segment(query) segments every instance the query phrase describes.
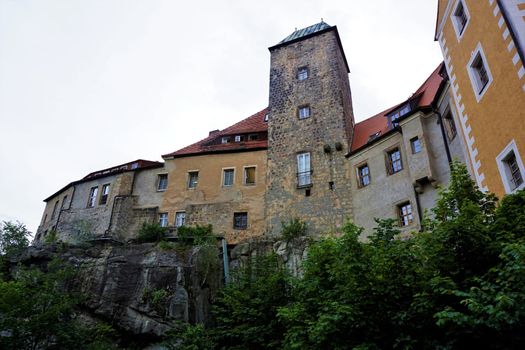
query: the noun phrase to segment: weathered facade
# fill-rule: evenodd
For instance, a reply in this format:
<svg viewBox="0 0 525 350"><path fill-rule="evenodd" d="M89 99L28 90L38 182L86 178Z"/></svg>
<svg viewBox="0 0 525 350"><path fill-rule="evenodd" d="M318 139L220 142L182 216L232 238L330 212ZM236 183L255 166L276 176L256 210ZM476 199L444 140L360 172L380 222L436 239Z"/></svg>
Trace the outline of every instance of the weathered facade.
<svg viewBox="0 0 525 350"><path fill-rule="evenodd" d="M354 120L348 76L349 70L336 27L321 23L293 33L277 45L270 48L271 57L268 134L269 133L266 203L267 232L272 235L280 234L281 223L297 217L308 222L311 233L327 233L335 230L343 224L345 219L351 217L351 191L344 157L352 138Z"/></svg>
<svg viewBox="0 0 525 350"><path fill-rule="evenodd" d="M461 136L465 141L468 159L479 188L496 193L500 197L507 193L511 193L525 187L525 168L523 164L525 153L525 123L523 119L525 108L525 16L525 0L439 0L435 39L439 41L446 67L451 83L450 93L454 102L454 109L460 121Z"/></svg>
<svg viewBox="0 0 525 350"><path fill-rule="evenodd" d="M349 218L365 228L366 235L375 227L374 217L395 217L405 233L421 228L421 212L434 206L437 186L447 184L450 173L449 164L454 157L464 162L463 150L466 145L455 129L459 115L449 102L449 81L445 70L441 64L409 99L379 114L354 125L348 66L336 27L322 22L293 33L278 44L269 48L271 56L269 95L269 107L223 130L212 130L207 137L193 144L162 156L165 163L138 161L92 174L67 186L46 200L47 204L36 239L41 240L50 229L57 230L60 239L73 241L84 233L127 241L136 236L143 222L157 222L175 235L181 225L213 225L214 233L225 238L231 245L266 236L273 240L280 235L282 223L297 218L307 222L309 235L333 234Z"/></svg>
<svg viewBox="0 0 525 350"><path fill-rule="evenodd" d="M58 239L66 241L74 241L106 236L121 240L127 240L135 237L143 222L154 222L157 218L158 208L161 204L162 196L156 189L158 185L158 173L164 173L163 163L138 160L92 173L82 179L71 183L45 200L46 206L42 220L35 237L36 241L43 240L51 231L55 231Z"/></svg>
<svg viewBox="0 0 525 350"><path fill-rule="evenodd" d="M455 132L455 122L449 112L448 83L443 65L440 65L410 99L356 125L356 137L352 145L352 150L348 156L353 175L351 179L354 215L355 223L365 229L365 233L370 232L376 225L374 218L397 218L399 226L404 233L420 229L424 212L434 207L437 196L437 186L445 186L450 178L450 162L454 159L465 162L460 141Z"/></svg>

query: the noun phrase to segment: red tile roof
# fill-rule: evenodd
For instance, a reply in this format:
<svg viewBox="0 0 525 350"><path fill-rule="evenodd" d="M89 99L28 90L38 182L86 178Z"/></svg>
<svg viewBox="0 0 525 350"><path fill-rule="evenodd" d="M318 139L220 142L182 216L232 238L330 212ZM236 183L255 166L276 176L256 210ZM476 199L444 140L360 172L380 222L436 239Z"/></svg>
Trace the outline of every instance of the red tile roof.
<svg viewBox="0 0 525 350"><path fill-rule="evenodd" d="M430 107L438 95L444 79L442 72L444 66L442 62L432 73L427 79L408 100L387 109L378 114L356 124L354 130L353 140L352 141L351 152L354 152L366 146L372 134L379 133L379 137L383 136L391 130L388 121L387 115L399 107L409 102L414 102L416 104L412 111Z"/></svg>
<svg viewBox="0 0 525 350"><path fill-rule="evenodd" d="M267 139L250 141L248 140L241 142L233 142L222 144L219 140L224 136L232 136L253 133L266 133L268 129L268 125L264 120L267 113L267 107L259 112L221 131L211 132L208 137L193 144L171 153L166 154L161 157L166 158L173 158L204 154L216 153L239 152L239 151L265 149L267 148Z"/></svg>

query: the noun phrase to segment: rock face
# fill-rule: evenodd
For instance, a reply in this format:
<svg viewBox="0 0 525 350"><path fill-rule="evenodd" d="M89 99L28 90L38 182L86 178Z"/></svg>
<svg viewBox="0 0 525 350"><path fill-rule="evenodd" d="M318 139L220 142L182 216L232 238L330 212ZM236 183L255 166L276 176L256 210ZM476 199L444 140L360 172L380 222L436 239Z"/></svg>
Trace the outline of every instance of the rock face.
<svg viewBox="0 0 525 350"><path fill-rule="evenodd" d="M178 247L168 250L161 250L153 244L141 244L121 246L105 244L82 248L68 248L57 251L56 247L30 247L21 259L22 264L43 266L56 255L79 270L74 284L87 298L84 304L85 317L95 320L99 319L110 323L119 330L138 338L155 340L161 336L178 321L194 323L199 322L206 324L210 322L210 306L222 284L222 259L219 251L215 246L197 247Z"/></svg>

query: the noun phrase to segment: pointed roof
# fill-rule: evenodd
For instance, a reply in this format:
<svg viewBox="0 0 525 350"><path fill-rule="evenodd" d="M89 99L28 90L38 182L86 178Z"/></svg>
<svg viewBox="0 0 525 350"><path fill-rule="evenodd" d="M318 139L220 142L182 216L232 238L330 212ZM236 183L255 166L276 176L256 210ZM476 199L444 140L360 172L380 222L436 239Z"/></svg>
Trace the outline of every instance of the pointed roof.
<svg viewBox="0 0 525 350"><path fill-rule="evenodd" d="M267 107L249 117L223 130L218 130L212 131L208 137L188 146L168 154L162 155L165 159L207 154L237 152L267 149L267 139L250 140L246 140L242 142L230 142L224 144L216 141L221 139L225 136L232 136L253 133L267 132L268 126L265 117L267 113Z"/></svg>
<svg viewBox="0 0 525 350"><path fill-rule="evenodd" d="M320 31L331 28L332 27L323 21L320 22L315 24L299 30L296 29L293 33L289 35L281 41L280 40L279 44L290 42L294 40L302 38L311 34L313 34Z"/></svg>
<svg viewBox="0 0 525 350"><path fill-rule="evenodd" d="M374 141L388 134L394 129L389 125L387 116L398 108L408 103L413 103L412 111L415 111L431 107L433 103L440 93L442 84L445 80L443 72L444 64L442 62L416 91L410 98L375 115L360 122L355 124L354 132L350 154L354 153L359 150L366 147ZM370 136L378 134L375 138Z"/></svg>

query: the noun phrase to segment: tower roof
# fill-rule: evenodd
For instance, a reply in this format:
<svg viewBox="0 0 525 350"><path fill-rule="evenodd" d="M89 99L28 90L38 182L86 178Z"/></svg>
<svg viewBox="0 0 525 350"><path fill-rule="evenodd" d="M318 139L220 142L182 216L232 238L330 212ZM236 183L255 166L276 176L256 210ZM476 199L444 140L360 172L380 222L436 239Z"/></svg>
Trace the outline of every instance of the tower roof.
<svg viewBox="0 0 525 350"><path fill-rule="evenodd" d="M326 29L330 28L332 27L323 21L320 22L315 24L299 30L296 29L293 33L289 35L281 41L278 44L278 45L292 41Z"/></svg>

